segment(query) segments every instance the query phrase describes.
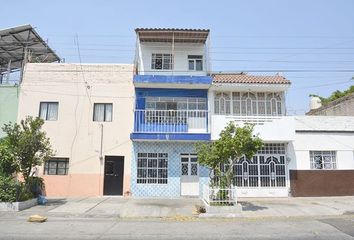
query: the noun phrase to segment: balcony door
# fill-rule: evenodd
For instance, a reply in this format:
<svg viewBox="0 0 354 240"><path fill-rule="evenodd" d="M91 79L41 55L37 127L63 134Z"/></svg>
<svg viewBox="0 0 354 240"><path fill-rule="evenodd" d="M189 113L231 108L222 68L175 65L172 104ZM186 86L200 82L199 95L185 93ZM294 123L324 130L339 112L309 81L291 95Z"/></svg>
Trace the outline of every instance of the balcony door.
<svg viewBox="0 0 354 240"><path fill-rule="evenodd" d="M195 154L183 153L181 155L181 195L184 196L199 196L199 168L197 160L197 155Z"/></svg>

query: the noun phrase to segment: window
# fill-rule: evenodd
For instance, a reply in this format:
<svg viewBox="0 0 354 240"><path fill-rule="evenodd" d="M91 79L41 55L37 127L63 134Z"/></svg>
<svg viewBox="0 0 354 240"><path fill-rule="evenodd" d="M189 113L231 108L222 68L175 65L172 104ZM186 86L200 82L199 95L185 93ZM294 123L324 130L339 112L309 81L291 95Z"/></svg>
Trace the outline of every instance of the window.
<svg viewBox="0 0 354 240"><path fill-rule="evenodd" d="M137 184L167 184L168 174L168 153L138 153L137 164Z"/></svg>
<svg viewBox="0 0 354 240"><path fill-rule="evenodd" d="M326 169L324 170L336 169L336 151L310 151L310 159L311 169Z"/></svg>
<svg viewBox="0 0 354 240"><path fill-rule="evenodd" d="M193 154L183 153L181 155L181 175L184 176L198 176L198 167L197 154Z"/></svg>
<svg viewBox="0 0 354 240"><path fill-rule="evenodd" d="M45 162L44 170L44 174L47 175L68 175L69 161L69 159L67 158L53 158Z"/></svg>
<svg viewBox="0 0 354 240"><path fill-rule="evenodd" d="M195 98L173 97L147 97L146 99L145 108L149 110L206 110L207 108L207 102L205 98Z"/></svg>
<svg viewBox="0 0 354 240"><path fill-rule="evenodd" d="M188 69L194 71L203 71L203 56L201 55L188 55Z"/></svg>
<svg viewBox="0 0 354 240"><path fill-rule="evenodd" d="M221 92L217 92L215 95L214 104L214 108L215 114L230 114L230 94L228 93Z"/></svg>
<svg viewBox="0 0 354 240"><path fill-rule="evenodd" d="M104 122L111 122L112 120L112 103L95 103L94 106L93 121Z"/></svg>
<svg viewBox="0 0 354 240"><path fill-rule="evenodd" d="M282 97L282 93L270 93L260 92L256 93L246 92L216 92L215 95L214 106L214 110L215 114L230 114L238 116L279 116L283 115Z"/></svg>
<svg viewBox="0 0 354 240"><path fill-rule="evenodd" d="M172 54L156 54L154 53L152 54L151 69L160 70L171 70L173 69L173 65Z"/></svg>
<svg viewBox="0 0 354 240"><path fill-rule="evenodd" d="M58 118L58 102L40 102L40 104L39 117L44 120L52 121L56 121Z"/></svg>

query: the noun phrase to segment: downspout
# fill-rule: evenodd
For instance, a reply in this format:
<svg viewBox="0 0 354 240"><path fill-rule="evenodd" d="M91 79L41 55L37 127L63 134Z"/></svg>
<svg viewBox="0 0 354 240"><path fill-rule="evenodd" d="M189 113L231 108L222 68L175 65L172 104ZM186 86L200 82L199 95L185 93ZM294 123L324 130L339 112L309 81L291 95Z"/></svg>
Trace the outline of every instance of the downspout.
<svg viewBox="0 0 354 240"><path fill-rule="evenodd" d="M101 132L100 141L100 149L99 154L100 166L99 183L99 194L100 196L102 191L102 197L103 195L103 185L101 190L102 180L101 182L102 177L102 173L103 159L103 125L101 122L100 127L100 134Z"/></svg>

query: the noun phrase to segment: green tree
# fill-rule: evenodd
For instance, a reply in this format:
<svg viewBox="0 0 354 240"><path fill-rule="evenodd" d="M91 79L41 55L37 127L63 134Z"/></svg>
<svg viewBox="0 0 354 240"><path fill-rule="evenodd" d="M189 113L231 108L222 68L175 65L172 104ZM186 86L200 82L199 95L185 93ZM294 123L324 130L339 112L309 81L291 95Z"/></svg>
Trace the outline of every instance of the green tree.
<svg viewBox="0 0 354 240"><path fill-rule="evenodd" d="M9 145L6 140L7 139L0 139L0 175L3 176L7 177L12 175L17 172L19 171L18 166L19 166L17 161L13 154L10 150Z"/></svg>
<svg viewBox="0 0 354 240"><path fill-rule="evenodd" d="M7 135L4 139L6 147L6 152L10 153L9 160L10 158L15 166L15 170L21 173L26 183L28 182L32 168L35 166L40 165L45 161L49 159L53 156L53 151L51 147L49 138L47 137L45 132L41 129L44 122L41 118L26 117L25 120L21 120L20 124L14 123L5 124L2 129Z"/></svg>
<svg viewBox="0 0 354 240"><path fill-rule="evenodd" d="M235 161L239 161L241 157L245 156L247 159L251 159L263 145L263 141L257 136L253 136L253 125L247 124L241 128L237 126L231 121L220 134L220 138L217 140L210 143L204 143L197 145L198 160L199 164L210 168L213 170L214 176L218 178L220 187L225 187L229 188L233 185L232 181L233 177L233 165Z"/></svg>

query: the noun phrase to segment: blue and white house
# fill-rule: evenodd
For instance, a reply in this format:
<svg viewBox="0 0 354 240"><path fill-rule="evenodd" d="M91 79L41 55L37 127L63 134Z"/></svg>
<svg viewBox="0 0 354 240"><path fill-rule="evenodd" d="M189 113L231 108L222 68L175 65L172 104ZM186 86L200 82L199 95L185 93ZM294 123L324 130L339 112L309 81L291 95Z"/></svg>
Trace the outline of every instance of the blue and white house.
<svg viewBox="0 0 354 240"><path fill-rule="evenodd" d="M136 197L166 197L197 196L201 194L202 184L208 182L208 170L198 165L195 146L197 142L210 141L208 91L212 83L212 78L209 73L209 56L207 47L209 35L209 30L199 29L136 29L137 43L135 62L136 69L133 79L136 99L134 113L134 127L131 137L133 144L131 187L132 194Z"/></svg>
<svg viewBox="0 0 354 240"><path fill-rule="evenodd" d="M320 182L324 175L332 182L341 185L329 170L341 177L341 170L354 170L353 146L349 144L353 142L353 117L339 118L335 121L327 117L319 118L287 116L286 105L286 93L290 86L290 81L278 74L273 76L257 75L253 76L245 73L212 73L210 67L209 46L209 30L199 29L171 29L142 28L136 29L137 39L133 80L135 91L134 126L130 137L133 143L131 170L131 192L134 197L151 197L172 198L190 196L208 198L209 169L197 165L196 143L217 140L221 131L231 121L241 126L247 123L254 124L254 134L258 134L265 143L262 149L251 159L240 158L234 165L234 185L236 189L231 190L239 197L272 197L307 196L313 193L301 193L299 182L308 182L300 175L310 170L312 175L318 172L316 179ZM340 193L333 187L334 191L328 192L324 187L321 194L348 194L350 189L346 189ZM311 187L316 190L319 185L315 180Z"/></svg>

